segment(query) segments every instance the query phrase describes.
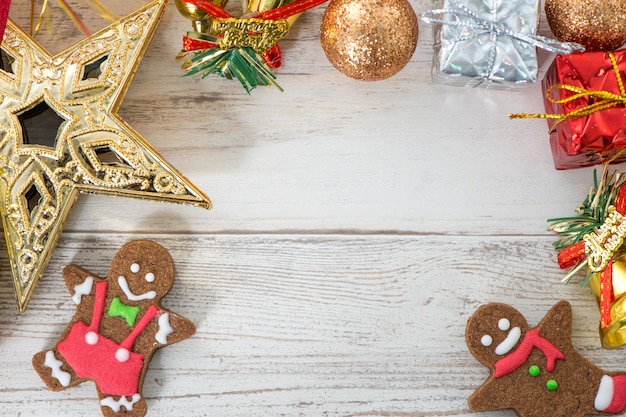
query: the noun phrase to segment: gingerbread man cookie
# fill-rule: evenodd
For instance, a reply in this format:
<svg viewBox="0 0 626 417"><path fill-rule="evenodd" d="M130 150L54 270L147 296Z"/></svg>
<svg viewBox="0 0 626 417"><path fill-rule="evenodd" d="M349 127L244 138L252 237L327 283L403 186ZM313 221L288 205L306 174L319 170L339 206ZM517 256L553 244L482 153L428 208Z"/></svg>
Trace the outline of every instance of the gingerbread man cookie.
<svg viewBox="0 0 626 417"><path fill-rule="evenodd" d="M581 417L587 415L603 415L621 413L626 407L626 375L608 373L594 365L578 353L571 344L571 329L572 319L571 308L568 302L560 301L546 315L537 328L530 329L524 317L517 310L506 304L493 303L480 307L469 320L466 329L466 339L470 352L492 371L485 383L469 398L469 407L476 411L503 409L514 409L521 417Z"/></svg>
<svg viewBox="0 0 626 417"><path fill-rule="evenodd" d="M131 242L123 246L113 260L108 277L102 279L77 266L69 265L63 271L64 280L77 307L75 314L54 348L36 354L33 359L33 366L47 386L55 392L77 385L86 380L93 380L97 388L102 414L107 417L129 416L142 417L147 413L147 405L141 394L143 381L153 354L159 348L188 338L196 332L192 322L162 307L160 301L172 287L174 278L174 264L168 252L155 242L141 240Z"/></svg>

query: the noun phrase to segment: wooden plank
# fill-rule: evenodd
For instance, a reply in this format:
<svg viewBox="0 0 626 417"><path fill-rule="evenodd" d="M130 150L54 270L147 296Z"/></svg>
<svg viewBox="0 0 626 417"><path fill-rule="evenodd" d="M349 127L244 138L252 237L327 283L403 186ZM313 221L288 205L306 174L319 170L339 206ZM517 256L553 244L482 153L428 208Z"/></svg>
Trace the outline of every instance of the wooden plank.
<svg viewBox="0 0 626 417"><path fill-rule="evenodd" d="M571 214L582 199L591 181L590 169L559 172L553 170L545 121L508 121L508 112L542 112L541 85L530 86L514 92L452 87L433 84L430 79L431 46L430 26L422 25L418 49L406 69L387 81L371 83L352 80L337 72L327 60L319 43L319 27L324 7L305 13L284 42L284 67L276 72L286 92L262 88L247 96L237 83L219 79L182 78L178 62L173 61L189 25L171 3L121 108L122 116L215 201L213 212L106 197L81 197L67 227L73 231L139 230L147 233L172 232L293 231L297 232L382 231L477 234L544 234L546 218ZM430 1L413 2L418 13L433 6ZM539 54L545 67L552 56ZM12 14L26 8L16 4Z"/></svg>
<svg viewBox="0 0 626 417"><path fill-rule="evenodd" d="M609 370L620 370L620 352L601 350L597 333L598 310L587 289L560 284L561 273L554 263L550 238L415 236L350 236L224 235L212 236L156 235L151 237L166 247L175 259L178 280L163 304L193 320L199 328L195 337L157 352L143 389L152 415L185 416L471 416L465 400L489 373L468 353L464 341L465 322L479 305L492 301L510 302L523 312L531 325L536 324L556 301L569 298L574 307L574 343L586 357ZM136 235L96 235L66 234L52 259L47 274L25 315L18 315L11 301L12 289L4 278L0 284L0 415L32 416L98 415L94 389L91 383L60 393L49 392L28 365L33 354L52 345L75 310L59 274L63 266L72 262L103 275L118 247ZM511 416L511 412L495 412L492 416Z"/></svg>

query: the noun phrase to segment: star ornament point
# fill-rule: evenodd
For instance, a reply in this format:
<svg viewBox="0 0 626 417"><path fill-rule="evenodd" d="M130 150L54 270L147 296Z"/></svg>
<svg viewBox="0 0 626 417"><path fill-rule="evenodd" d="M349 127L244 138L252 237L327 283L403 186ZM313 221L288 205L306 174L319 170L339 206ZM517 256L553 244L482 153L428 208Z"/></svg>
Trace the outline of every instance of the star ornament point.
<svg viewBox="0 0 626 417"><path fill-rule="evenodd" d="M13 282L19 311L24 312L50 258L73 206L80 193L95 193L189 204L208 209L212 207L209 198L173 167L168 164L150 144L117 115L117 111L164 11L167 0L154 0L134 12L60 53L52 55L9 19L0 52L0 210Z"/></svg>

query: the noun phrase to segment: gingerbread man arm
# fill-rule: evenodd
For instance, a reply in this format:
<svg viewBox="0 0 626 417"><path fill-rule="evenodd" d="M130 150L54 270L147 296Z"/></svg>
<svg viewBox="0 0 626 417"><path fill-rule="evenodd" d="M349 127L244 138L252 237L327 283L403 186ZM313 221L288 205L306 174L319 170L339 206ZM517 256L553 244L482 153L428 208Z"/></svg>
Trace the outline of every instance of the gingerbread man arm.
<svg viewBox="0 0 626 417"><path fill-rule="evenodd" d="M159 344L166 345L172 344L191 337L195 332L195 326L191 321L168 310L162 310L157 318L158 330L155 335L155 339Z"/></svg>
<svg viewBox="0 0 626 417"><path fill-rule="evenodd" d="M75 303L80 305L80 298L84 295L88 295L93 294L95 287L95 283L100 280L88 271L76 265L68 265L63 270L63 276L67 287Z"/></svg>
<svg viewBox="0 0 626 417"><path fill-rule="evenodd" d="M468 402L471 409L475 411L485 411L508 408L512 408L511 404L504 391L503 392L501 387L498 387L493 376L490 376L488 380L476 391L469 397Z"/></svg>
<svg viewBox="0 0 626 417"><path fill-rule="evenodd" d="M561 350L565 347L571 344L572 324L572 310L569 302L562 300L553 306L544 317L538 327L541 329L541 336L548 340Z"/></svg>

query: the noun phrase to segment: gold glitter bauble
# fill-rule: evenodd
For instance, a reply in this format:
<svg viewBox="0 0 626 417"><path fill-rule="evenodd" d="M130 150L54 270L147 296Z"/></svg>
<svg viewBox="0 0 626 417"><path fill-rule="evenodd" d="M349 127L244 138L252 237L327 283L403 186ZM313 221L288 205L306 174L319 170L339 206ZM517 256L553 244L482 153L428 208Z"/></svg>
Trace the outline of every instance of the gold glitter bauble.
<svg viewBox="0 0 626 417"><path fill-rule="evenodd" d="M574 42L584 45L588 51L613 51L621 47L626 41L626 0L546 0L545 9L547 20L552 31L558 40L565 42Z"/></svg>
<svg viewBox="0 0 626 417"><path fill-rule="evenodd" d="M418 36L418 26L416 14L407 0L332 0L326 10L321 25L321 44L330 62L343 74L356 79L369 81L382 80L390 77L397 73L408 63L416 48Z"/></svg>

